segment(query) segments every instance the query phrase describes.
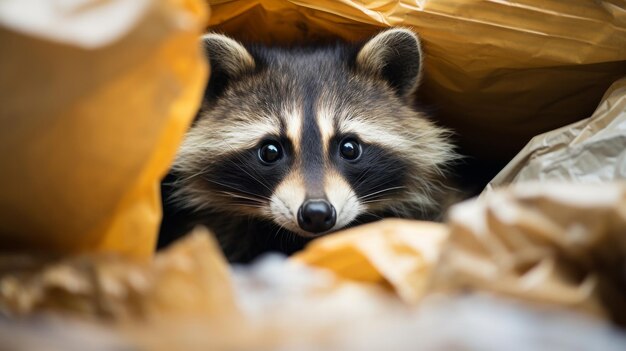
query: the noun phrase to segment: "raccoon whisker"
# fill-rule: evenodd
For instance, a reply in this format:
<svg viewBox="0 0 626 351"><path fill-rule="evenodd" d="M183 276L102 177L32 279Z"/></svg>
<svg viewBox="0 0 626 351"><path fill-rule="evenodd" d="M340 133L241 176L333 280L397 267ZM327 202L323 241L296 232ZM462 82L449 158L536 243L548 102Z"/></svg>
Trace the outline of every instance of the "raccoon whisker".
<svg viewBox="0 0 626 351"><path fill-rule="evenodd" d="M369 171L373 169L373 167L369 167L363 171L360 175L356 182L355 180L354 188L357 189L361 186L366 179L372 181L372 178L370 178L364 176L368 175ZM375 189L386 185L390 183L389 181L383 183L378 185Z"/></svg>
<svg viewBox="0 0 626 351"><path fill-rule="evenodd" d="M235 210L240 209L250 209L248 210L256 209L261 210L265 207L256 205L252 205L245 203L234 203L227 205L223 204L222 206L231 208ZM238 211L241 212L243 211Z"/></svg>
<svg viewBox="0 0 626 351"><path fill-rule="evenodd" d="M203 170L201 170L188 176L179 178L174 181L167 183L163 183L172 186L180 184L183 184L194 178L203 173Z"/></svg>
<svg viewBox="0 0 626 351"><path fill-rule="evenodd" d="M364 170L363 170L355 182L355 188L361 185L364 180L366 179L365 176L373 167L368 167Z"/></svg>
<svg viewBox="0 0 626 351"><path fill-rule="evenodd" d="M234 201L228 200L229 203L236 204L247 205L251 207L253 206L259 208L264 208L266 205L264 203L256 201L257 200L251 200L244 198L235 198ZM247 200L245 201L235 201L237 200Z"/></svg>
<svg viewBox="0 0 626 351"><path fill-rule="evenodd" d="M260 184L264 186L267 190L272 191L269 186L260 179L254 176L248 172L242 167L240 165L233 161L230 162L235 165L238 168L249 176ZM231 149L234 153L235 157L239 158L238 159L243 161L243 159L230 144L224 144ZM257 176L259 176L260 178L260 176L257 172Z"/></svg>
<svg viewBox="0 0 626 351"><path fill-rule="evenodd" d="M354 187L356 188L361 185L362 185L363 182L369 178L367 177L366 177L369 173L370 171L374 169L374 167L369 166L363 170L355 182L355 186ZM374 163L380 158L378 157L370 161L373 163Z"/></svg>
<svg viewBox="0 0 626 351"><path fill-rule="evenodd" d="M247 196L234 193L225 191L218 191L218 193L225 195L227 195L234 198L241 199L249 200L255 202L259 204L265 204L265 200L264 202L263 199Z"/></svg>
<svg viewBox="0 0 626 351"><path fill-rule="evenodd" d="M395 187L391 187L377 191L374 192L361 197L361 200L364 200L369 198L375 195L386 192L399 189L406 188L406 186L397 186Z"/></svg>
<svg viewBox="0 0 626 351"><path fill-rule="evenodd" d="M235 194L231 195L223 193L217 193L216 195L220 197L223 201L219 202L234 203L247 204L256 206L263 207L267 206L267 202L263 200L241 196L235 196Z"/></svg>
<svg viewBox="0 0 626 351"><path fill-rule="evenodd" d="M358 199L360 197L355 193L353 193L348 197L347 201L354 199ZM374 195L378 193L378 192L374 193L367 194L360 199L365 199L372 195ZM386 182L386 183L381 184L375 188L375 189L385 185L389 183L390 182ZM359 187L360 184L359 183L355 183L354 187L355 189ZM386 190L387 189L384 189L379 192L382 192Z"/></svg>
<svg viewBox="0 0 626 351"><path fill-rule="evenodd" d="M366 177L371 170L375 168L370 166L366 168L359 174L359 176L355 182L354 188L355 187L356 188L359 186L368 178ZM374 163L382 157L378 156L374 158L370 161L370 162Z"/></svg>
<svg viewBox="0 0 626 351"><path fill-rule="evenodd" d="M229 204L222 204L222 206L229 206L235 208L244 207L257 208L261 209L265 207L260 205L255 205L247 203L231 203Z"/></svg>
<svg viewBox="0 0 626 351"><path fill-rule="evenodd" d="M282 224L277 223L278 227L277 231L274 233L274 237L273 240L278 240L280 244L282 249L284 249L284 244L283 246L284 241L278 237L281 230L287 230L285 231L289 234L287 235L291 234L291 232L285 228Z"/></svg>
<svg viewBox="0 0 626 351"><path fill-rule="evenodd" d="M279 224L278 225L279 227L275 234L275 236L274 238L279 240L281 248L285 247L284 246L284 239L283 237L279 237L279 233L283 230L286 230L284 226ZM289 231L285 231L288 233L289 233Z"/></svg>
<svg viewBox="0 0 626 351"><path fill-rule="evenodd" d="M268 186L268 185L263 182L258 178L254 176L245 170L245 169L234 162L231 162L234 164L243 172L249 176L254 180L260 184L264 187L271 192L272 191Z"/></svg>
<svg viewBox="0 0 626 351"><path fill-rule="evenodd" d="M367 211L363 211L363 214L369 215L374 217L378 219L382 219L385 218L381 216L371 212Z"/></svg>
<svg viewBox="0 0 626 351"><path fill-rule="evenodd" d="M291 240L294 244L297 242L297 238L296 234L295 234L291 232L289 232L289 235L288 235Z"/></svg>
<svg viewBox="0 0 626 351"><path fill-rule="evenodd" d="M230 199L225 200L227 201L220 201L219 206L231 206L229 207L243 206L262 209L266 208L266 204L245 199L237 199L237 198L232 200ZM242 200L248 200L246 201L240 201Z"/></svg>
<svg viewBox="0 0 626 351"><path fill-rule="evenodd" d="M356 225L360 225L368 222L359 216L360 217L357 217L347 224L344 228L348 228ZM363 215L368 215L376 218L376 220L380 220L384 219L384 217L368 211L364 211L360 214Z"/></svg>
<svg viewBox="0 0 626 351"><path fill-rule="evenodd" d="M275 233L274 234L274 239L277 239L278 238L278 234L283 228L283 226L279 224L277 224L278 227Z"/></svg>
<svg viewBox="0 0 626 351"><path fill-rule="evenodd" d="M262 197L253 195L254 194L248 193L244 193L240 194L235 192L222 190L218 190L214 192L218 193L223 194L235 197L238 197L252 199L263 199Z"/></svg>
<svg viewBox="0 0 626 351"><path fill-rule="evenodd" d="M382 202L394 200L390 198L376 198L376 199L364 201L361 202L361 204L366 205L364 204L369 204L378 202Z"/></svg>
<svg viewBox="0 0 626 351"><path fill-rule="evenodd" d="M210 166L205 166L196 172L192 174L185 177L182 177L178 179L171 183L174 184L179 183L183 183L189 181L189 180L198 176L204 173L208 170Z"/></svg>
<svg viewBox="0 0 626 351"><path fill-rule="evenodd" d="M366 197L359 199L359 201L367 203L368 201L377 200L383 198L385 197L383 196L389 195L388 192L388 191L381 191L381 192L377 194L373 194L365 198ZM391 201L391 198L387 198L390 199ZM388 190L390 191L392 190Z"/></svg>
<svg viewBox="0 0 626 351"><path fill-rule="evenodd" d="M258 194L256 194L241 190L241 189L231 185L221 182L209 179L205 179L206 181L211 182L229 189L235 190L238 192L245 194L262 199L269 201L271 200L269 197Z"/></svg>

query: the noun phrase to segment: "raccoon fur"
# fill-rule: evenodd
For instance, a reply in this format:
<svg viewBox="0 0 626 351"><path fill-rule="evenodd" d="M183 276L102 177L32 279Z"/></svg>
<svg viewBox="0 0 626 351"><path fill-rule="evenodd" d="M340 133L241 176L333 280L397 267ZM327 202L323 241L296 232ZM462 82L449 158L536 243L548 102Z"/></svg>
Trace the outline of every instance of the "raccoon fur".
<svg viewBox="0 0 626 351"><path fill-rule="evenodd" d="M287 48L244 45L221 34L208 34L201 38L212 68L202 108L180 147L171 170L163 183L165 213L158 246L163 246L197 224L205 224L215 233L228 259L235 262L246 262L267 251L293 252L301 248L311 239L350 226L386 217L397 217L434 220L440 218L449 190L445 181L446 167L456 158L448 131L435 125L413 105L414 95L420 81L423 55L418 37L409 29L393 28L381 32L362 44L339 43L324 46Z"/></svg>

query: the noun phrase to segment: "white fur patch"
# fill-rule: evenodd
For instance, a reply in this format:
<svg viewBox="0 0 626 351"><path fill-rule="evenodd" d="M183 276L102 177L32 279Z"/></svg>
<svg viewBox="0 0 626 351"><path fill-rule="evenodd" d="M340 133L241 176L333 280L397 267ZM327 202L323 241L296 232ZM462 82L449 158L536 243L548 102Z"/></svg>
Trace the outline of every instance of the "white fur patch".
<svg viewBox="0 0 626 351"><path fill-rule="evenodd" d="M252 121L243 121L226 125L215 126L210 119L200 120L198 124L187 133L178 151L175 164L182 165L193 163L205 155L209 155L213 158L225 154L254 147L264 136L271 135L280 135L279 125L274 122L274 118L269 117Z"/></svg>
<svg viewBox="0 0 626 351"><path fill-rule="evenodd" d="M320 104L318 108L317 118L317 122L321 137L323 147L324 155L328 154L328 151L330 140L335 134L334 126L333 119L334 121L334 116L332 108L326 104Z"/></svg>
<svg viewBox="0 0 626 351"><path fill-rule="evenodd" d="M335 209L337 216L336 225L331 229L334 231L342 228L351 223L357 216L361 214L364 209L359 200L356 194L346 180L341 175L334 171L330 171L326 174L325 181L325 192L328 199Z"/></svg>
<svg viewBox="0 0 626 351"><path fill-rule="evenodd" d="M283 115L286 126L286 132L287 136L291 141L293 146L296 153L299 152L302 127L303 120L301 112L294 106L290 108L286 107L283 110Z"/></svg>
<svg viewBox="0 0 626 351"><path fill-rule="evenodd" d="M299 227L297 219L298 210L305 199L306 191L303 178L298 171L292 171L277 187L271 197L270 204L271 218L279 225L295 233L306 234Z"/></svg>
<svg viewBox="0 0 626 351"><path fill-rule="evenodd" d="M376 124L357 117L353 117L349 119L341 118L339 128L342 134L351 133L357 135L359 139L366 143L372 143L387 147L393 150L403 150L403 145L408 146L402 135L384 128L380 124Z"/></svg>
<svg viewBox="0 0 626 351"><path fill-rule="evenodd" d="M271 198L270 205L271 218L279 225L291 231L299 234L303 236L317 236L317 234L311 234L304 231L299 227L297 219L298 210L305 200L305 195L306 191L303 180L300 174L294 172L287 177L276 189ZM357 196L343 177L334 171L330 171L325 177L325 191L328 199L335 209L337 216L337 220L335 226L329 231L336 231L350 224L364 209Z"/></svg>

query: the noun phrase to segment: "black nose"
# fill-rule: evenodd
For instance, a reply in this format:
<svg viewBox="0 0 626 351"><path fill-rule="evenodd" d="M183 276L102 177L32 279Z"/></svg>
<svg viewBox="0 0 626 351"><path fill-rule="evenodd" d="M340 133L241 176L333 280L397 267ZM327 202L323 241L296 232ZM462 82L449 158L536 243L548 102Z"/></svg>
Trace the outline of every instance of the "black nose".
<svg viewBox="0 0 626 351"><path fill-rule="evenodd" d="M306 200L301 206L298 212L298 223L301 229L313 233L318 233L326 231L332 228L336 222L336 212L333 206L327 200Z"/></svg>

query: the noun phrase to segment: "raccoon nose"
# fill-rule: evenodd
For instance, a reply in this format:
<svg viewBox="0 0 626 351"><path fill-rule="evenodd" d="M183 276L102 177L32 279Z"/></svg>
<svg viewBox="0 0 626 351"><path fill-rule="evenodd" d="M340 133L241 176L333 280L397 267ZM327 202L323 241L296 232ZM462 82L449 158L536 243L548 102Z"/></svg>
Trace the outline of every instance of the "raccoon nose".
<svg viewBox="0 0 626 351"><path fill-rule="evenodd" d="M305 231L313 233L318 233L326 231L332 228L336 222L336 212L333 206L327 200L308 200L302 204L298 212L298 225Z"/></svg>

